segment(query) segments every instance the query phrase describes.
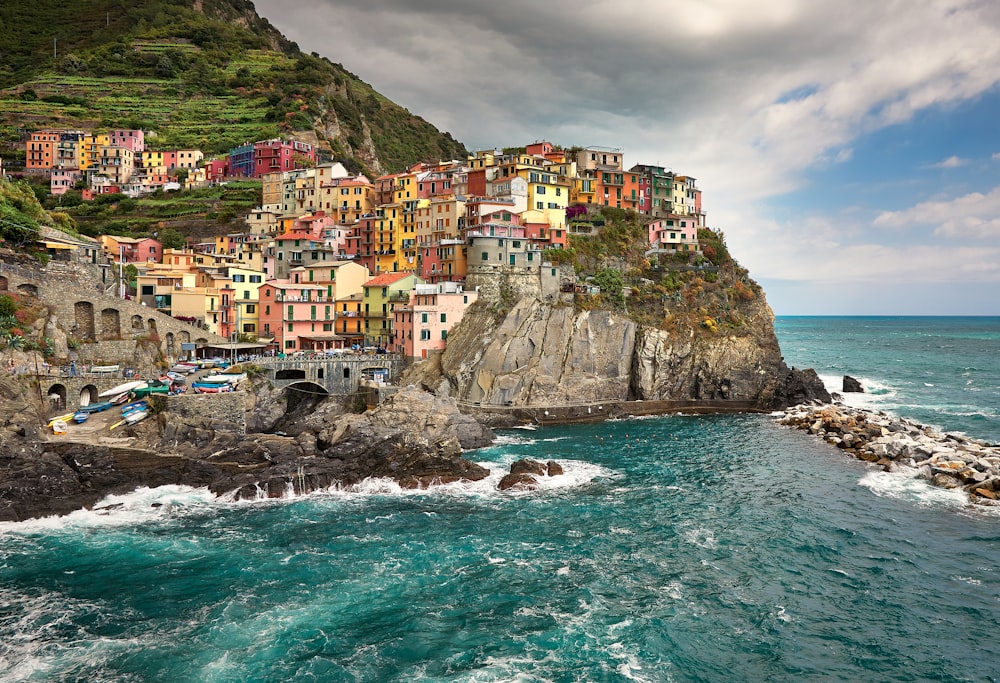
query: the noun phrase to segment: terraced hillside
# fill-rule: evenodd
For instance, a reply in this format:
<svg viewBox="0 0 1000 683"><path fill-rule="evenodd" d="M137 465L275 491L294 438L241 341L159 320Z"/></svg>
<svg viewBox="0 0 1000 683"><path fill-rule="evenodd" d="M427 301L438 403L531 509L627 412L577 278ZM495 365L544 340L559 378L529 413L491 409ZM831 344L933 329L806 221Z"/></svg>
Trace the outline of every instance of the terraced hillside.
<svg viewBox="0 0 1000 683"><path fill-rule="evenodd" d="M328 157L342 161L352 170L396 171L419 159L453 158L465 155L464 145L387 99L342 66L316 54L305 54L256 14L251 3L244 0L36 0L31 3L0 3L0 154L15 167L20 156L16 148L26 131L43 127L105 129L116 127L141 128L153 132L152 145L163 148L200 148L208 153L223 152L242 142L294 133L319 145Z"/></svg>

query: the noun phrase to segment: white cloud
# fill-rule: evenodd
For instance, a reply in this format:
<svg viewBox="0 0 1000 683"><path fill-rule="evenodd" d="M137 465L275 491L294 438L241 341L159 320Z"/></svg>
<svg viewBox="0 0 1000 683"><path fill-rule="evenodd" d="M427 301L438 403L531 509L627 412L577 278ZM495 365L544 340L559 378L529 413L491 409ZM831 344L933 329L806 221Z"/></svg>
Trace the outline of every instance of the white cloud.
<svg viewBox="0 0 1000 683"><path fill-rule="evenodd" d="M303 47L342 63L382 92L475 149L522 144L543 138L565 145L611 145L624 148L627 163L656 163L696 176L704 194L710 224L724 228L735 254L755 276L809 282L919 283L964 277L996 283L1000 251L991 244L967 245L967 240L997 238L997 191L882 213L876 221L813 216L816 211L772 219L766 201L801 187L811 169L849 162L862 154L866 135L908 121L927 108L947 109L973 99L1000 85L1000 3L983 0L911 0L907 2L772 0L762 5L736 0L713 0L685 5L635 0L469 2L465 0L380 0L363 4L350 0L254 0L259 11ZM868 191L879 185L900 193L904 177L859 181ZM957 155L938 164L952 169L965 160Z"/></svg>
<svg viewBox="0 0 1000 683"><path fill-rule="evenodd" d="M992 160L1000 160L1000 152L999 152L992 154Z"/></svg>
<svg viewBox="0 0 1000 683"><path fill-rule="evenodd" d="M904 210L883 212L873 221L876 226L892 228L905 228L917 225L932 226L936 237L945 237L969 239L1000 240L1000 186L985 194L974 192L950 200L923 202Z"/></svg>
<svg viewBox="0 0 1000 683"><path fill-rule="evenodd" d="M929 166L931 168L936 168L945 169L956 168L967 164L970 160L956 156L952 156Z"/></svg>

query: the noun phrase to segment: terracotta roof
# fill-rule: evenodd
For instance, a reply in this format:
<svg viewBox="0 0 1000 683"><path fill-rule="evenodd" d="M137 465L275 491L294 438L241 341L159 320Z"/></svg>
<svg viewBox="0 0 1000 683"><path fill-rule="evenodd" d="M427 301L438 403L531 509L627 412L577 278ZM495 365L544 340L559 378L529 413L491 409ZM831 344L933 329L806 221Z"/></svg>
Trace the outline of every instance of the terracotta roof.
<svg viewBox="0 0 1000 683"><path fill-rule="evenodd" d="M414 274L411 272L387 272L379 275L364 283L364 287L375 286L385 286L390 285Z"/></svg>

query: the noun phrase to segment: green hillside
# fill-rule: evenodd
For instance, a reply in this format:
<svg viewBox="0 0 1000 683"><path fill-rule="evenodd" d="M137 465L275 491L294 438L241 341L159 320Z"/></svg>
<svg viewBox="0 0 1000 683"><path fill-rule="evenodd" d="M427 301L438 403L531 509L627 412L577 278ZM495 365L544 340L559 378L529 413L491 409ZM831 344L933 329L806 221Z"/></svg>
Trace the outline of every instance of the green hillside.
<svg viewBox="0 0 1000 683"><path fill-rule="evenodd" d="M160 148L200 148L208 154L223 152L242 142L292 134L317 143L330 158L343 161L349 169L382 172L397 171L418 160L462 157L467 152L462 144L384 97L341 66L322 56L305 54L254 12L252 3L240 0L35 0L30 3L0 3L0 153L13 165L23 159L15 149L25 131L46 127L95 129L142 128L152 132L151 145ZM369 142L364 133L366 125L371 133Z"/></svg>

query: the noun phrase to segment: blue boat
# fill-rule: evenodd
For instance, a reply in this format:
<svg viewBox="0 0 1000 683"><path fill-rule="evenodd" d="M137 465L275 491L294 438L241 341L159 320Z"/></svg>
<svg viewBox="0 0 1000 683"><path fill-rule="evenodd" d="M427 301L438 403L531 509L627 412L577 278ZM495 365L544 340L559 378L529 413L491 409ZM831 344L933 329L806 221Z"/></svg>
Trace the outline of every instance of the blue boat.
<svg viewBox="0 0 1000 683"><path fill-rule="evenodd" d="M73 420L78 424L85 422L89 417L90 413L81 411L77 411L73 416Z"/></svg>
<svg viewBox="0 0 1000 683"><path fill-rule="evenodd" d="M147 410L147 402L144 400L140 400L122 406L121 412L123 416L127 416L129 414L138 410Z"/></svg>
<svg viewBox="0 0 1000 683"><path fill-rule="evenodd" d="M77 411L77 413L94 413L101 412L110 408L114 405L111 401L106 401L85 406L81 406Z"/></svg>

